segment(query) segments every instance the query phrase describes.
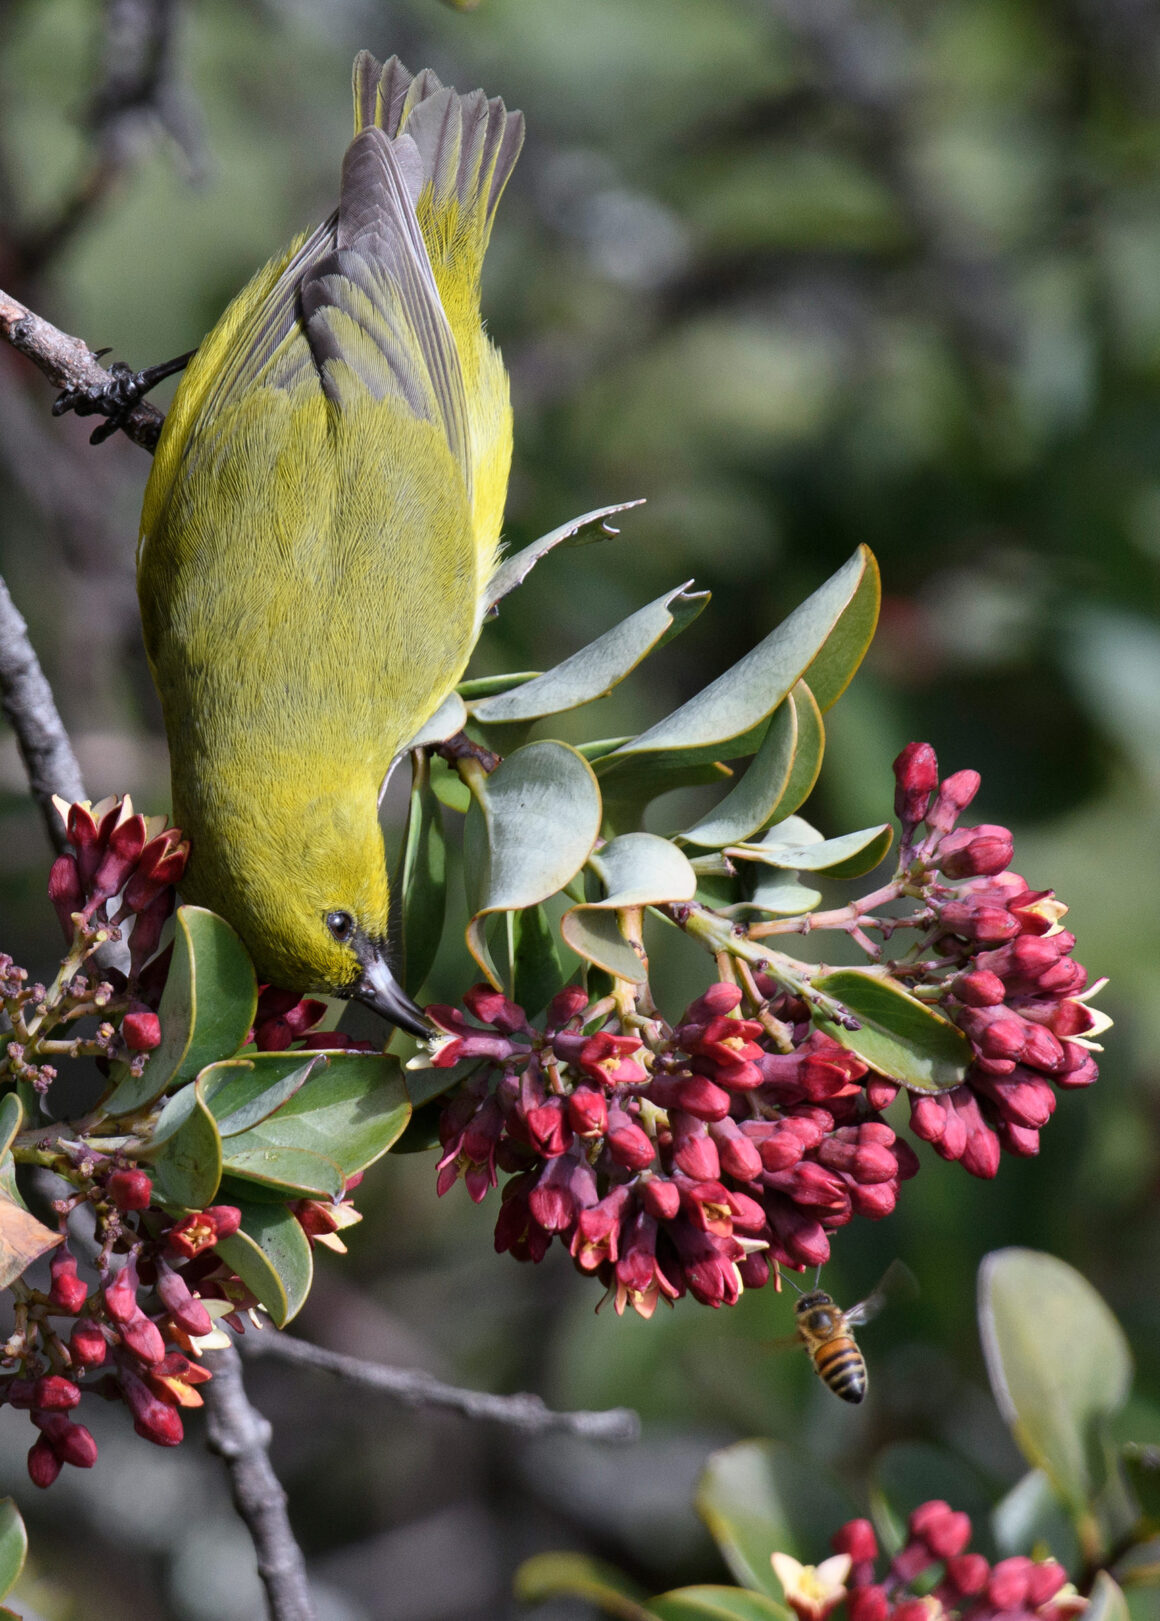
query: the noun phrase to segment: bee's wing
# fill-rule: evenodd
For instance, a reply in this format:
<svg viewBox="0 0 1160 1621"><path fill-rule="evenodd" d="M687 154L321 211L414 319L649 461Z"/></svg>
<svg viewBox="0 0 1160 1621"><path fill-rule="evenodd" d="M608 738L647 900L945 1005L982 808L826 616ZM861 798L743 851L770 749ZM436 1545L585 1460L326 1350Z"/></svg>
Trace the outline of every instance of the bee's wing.
<svg viewBox="0 0 1160 1621"><path fill-rule="evenodd" d="M777 1353L784 1352L794 1348L801 1349L804 1342L797 1332L770 1340L765 1340L761 1342L764 1349Z"/></svg>
<svg viewBox="0 0 1160 1621"><path fill-rule="evenodd" d="M879 1313L890 1297L912 1298L918 1291L918 1285L913 1273L900 1259L896 1259L889 1267L878 1285L871 1294L844 1314L846 1325L851 1328L868 1323Z"/></svg>

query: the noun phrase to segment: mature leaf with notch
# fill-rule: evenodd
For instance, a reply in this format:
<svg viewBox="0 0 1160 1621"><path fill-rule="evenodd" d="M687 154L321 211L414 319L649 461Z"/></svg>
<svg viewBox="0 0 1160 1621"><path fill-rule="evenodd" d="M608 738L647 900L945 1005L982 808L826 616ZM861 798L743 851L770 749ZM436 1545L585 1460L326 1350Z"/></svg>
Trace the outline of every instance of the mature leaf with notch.
<svg viewBox="0 0 1160 1621"><path fill-rule="evenodd" d="M692 622L708 602L708 593L688 593L689 580L644 607L547 672L510 691L472 701L468 707L475 720L486 725L528 721L576 708L607 695L653 650Z"/></svg>

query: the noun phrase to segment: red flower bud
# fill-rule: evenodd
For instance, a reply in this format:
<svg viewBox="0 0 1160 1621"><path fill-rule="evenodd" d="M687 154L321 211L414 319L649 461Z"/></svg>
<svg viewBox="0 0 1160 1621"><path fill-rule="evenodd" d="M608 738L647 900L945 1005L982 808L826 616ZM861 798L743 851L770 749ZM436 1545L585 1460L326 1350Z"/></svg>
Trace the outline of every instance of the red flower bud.
<svg viewBox="0 0 1160 1621"><path fill-rule="evenodd" d="M669 1180L655 1176L642 1180L638 1190L641 1203L650 1216L659 1221L673 1220L677 1216L680 1206L680 1192L676 1184Z"/></svg>
<svg viewBox="0 0 1160 1621"><path fill-rule="evenodd" d="M85 1283L77 1276L77 1260L67 1249L58 1248L53 1254L50 1264L51 1284L49 1294L53 1304L63 1311L72 1314L79 1312L85 1304L88 1292Z"/></svg>
<svg viewBox="0 0 1160 1621"><path fill-rule="evenodd" d="M123 1397L133 1416L135 1431L145 1439L162 1446L172 1446L180 1443L184 1434L182 1422L177 1409L162 1401L146 1382L126 1367L121 1367L118 1377Z"/></svg>
<svg viewBox="0 0 1160 1621"><path fill-rule="evenodd" d="M121 1327L121 1337L126 1348L141 1361L152 1364L160 1361L165 1355L164 1341L158 1327L141 1312Z"/></svg>
<svg viewBox="0 0 1160 1621"><path fill-rule="evenodd" d="M1015 1611L1024 1606L1029 1595L1030 1580L1034 1567L1033 1562L1025 1556L1017 1556L1001 1561L993 1567L986 1588L988 1601L999 1611Z"/></svg>
<svg viewBox="0 0 1160 1621"><path fill-rule="evenodd" d="M655 1158L655 1150L653 1142L641 1128L622 1115L620 1111L611 1111L609 1126L613 1126L606 1139L609 1153L617 1163L632 1171L644 1170L652 1164ZM624 1124L612 1125L618 1116L624 1120Z"/></svg>
<svg viewBox="0 0 1160 1621"><path fill-rule="evenodd" d="M855 1519L842 1526L830 1540L835 1553L848 1553L853 1564L872 1562L877 1558L878 1552L877 1538L870 1520L865 1519Z"/></svg>
<svg viewBox="0 0 1160 1621"><path fill-rule="evenodd" d="M985 1557L977 1553L965 1553L952 1556L946 1562L946 1578L956 1592L964 1596L970 1596L981 1591L987 1579L990 1567Z"/></svg>
<svg viewBox="0 0 1160 1621"><path fill-rule="evenodd" d="M97 1449L95 1440L85 1426L75 1424L58 1414L47 1415L41 1425L43 1436L48 1441L56 1455L61 1461L77 1468L92 1468L96 1461Z"/></svg>
<svg viewBox="0 0 1160 1621"><path fill-rule="evenodd" d="M47 1437L40 1434L29 1451L27 1460L28 1472L33 1484L41 1488L46 1488L52 1485L61 1471L62 1465Z"/></svg>
<svg viewBox="0 0 1160 1621"><path fill-rule="evenodd" d="M136 1296L138 1285L136 1268L131 1261L123 1266L112 1281L103 1291L107 1312L114 1322L121 1324L128 1322L138 1311Z"/></svg>
<svg viewBox="0 0 1160 1621"><path fill-rule="evenodd" d="M107 1190L112 1203L123 1212L144 1210L150 1207L152 1196L152 1181L148 1174L137 1168L114 1171L108 1180Z"/></svg>
<svg viewBox="0 0 1160 1621"><path fill-rule="evenodd" d="M1027 1601L1032 1609L1037 1609L1050 1601L1066 1583L1067 1574L1063 1567L1052 1559L1045 1562L1034 1564L1028 1575L1028 1590Z"/></svg>
<svg viewBox="0 0 1160 1621"><path fill-rule="evenodd" d="M608 1120L607 1103L604 1094L591 1087L577 1086L568 1099L568 1118L573 1130L581 1137L592 1138L603 1136L607 1128Z"/></svg>
<svg viewBox="0 0 1160 1621"><path fill-rule="evenodd" d="M526 1029L528 1022L525 1010L488 985L479 984L472 988L462 998L469 1010L481 1023L492 1026L506 1034L512 1034Z"/></svg>
<svg viewBox="0 0 1160 1621"><path fill-rule="evenodd" d="M854 1589L847 1594L846 1607L849 1621L886 1621L891 1613L889 1601L885 1587L878 1585L872 1585Z"/></svg>
<svg viewBox="0 0 1160 1621"><path fill-rule="evenodd" d="M98 1324L90 1319L82 1319L74 1326L69 1342L69 1348L74 1364L81 1367L96 1367L104 1363L107 1353L107 1343L104 1333Z"/></svg>
<svg viewBox="0 0 1160 1621"><path fill-rule="evenodd" d="M122 1021L121 1031L127 1047L134 1052L152 1052L161 1042L161 1031L159 1019L155 1012L133 1012L125 1015Z"/></svg>
<svg viewBox="0 0 1160 1621"><path fill-rule="evenodd" d="M546 1022L546 1027L549 1032L557 1031L582 1012L588 1006L588 994L581 986L570 986L556 994L549 1005Z"/></svg>
<svg viewBox="0 0 1160 1621"><path fill-rule="evenodd" d="M905 747L894 761L893 768L896 780L895 814L905 828L912 828L923 820L933 791L938 786L938 767L935 752L929 744L913 742Z"/></svg>
<svg viewBox="0 0 1160 1621"><path fill-rule="evenodd" d="M50 1412L62 1412L70 1410L80 1404L81 1392L78 1386L70 1380L60 1375L46 1375L38 1379L35 1383L33 1395L33 1408Z"/></svg>
<svg viewBox="0 0 1160 1621"><path fill-rule="evenodd" d="M954 827L959 817L973 800L981 783L981 777L977 771L966 769L953 774L942 782L934 803L926 817L927 825L932 831L946 833Z"/></svg>
<svg viewBox="0 0 1160 1621"><path fill-rule="evenodd" d="M58 857L51 868L48 887L48 895L58 917L66 940L71 940L74 932L73 914L82 910L84 895L76 860L73 856L65 854Z"/></svg>
<svg viewBox="0 0 1160 1621"><path fill-rule="evenodd" d="M983 824L977 827L959 829L943 838L939 845L936 859L939 870L948 878L955 880L979 876L991 876L1002 872L1008 867L1013 856L1013 839L1009 829L989 824Z"/></svg>

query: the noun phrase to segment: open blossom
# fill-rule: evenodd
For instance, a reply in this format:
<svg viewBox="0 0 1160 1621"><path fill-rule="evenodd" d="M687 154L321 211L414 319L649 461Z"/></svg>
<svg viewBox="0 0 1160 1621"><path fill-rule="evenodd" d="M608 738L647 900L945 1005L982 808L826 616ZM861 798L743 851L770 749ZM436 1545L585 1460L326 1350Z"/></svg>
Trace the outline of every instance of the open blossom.
<svg viewBox="0 0 1160 1621"><path fill-rule="evenodd" d="M752 984L765 1000L747 1007L739 984L711 983L671 1027L657 1016L622 1026L606 1004L594 1019L585 992L574 985L557 995L538 1029L521 1008L487 985L465 996L466 1010L432 1005L427 1014L444 1034L430 1045L433 1067L475 1061L475 1070L443 1109L437 1186L441 1195L462 1178L476 1203L506 1178L494 1242L518 1259L538 1261L559 1238L579 1270L602 1281L618 1313L629 1307L644 1315L686 1294L717 1308L790 1269L816 1268L829 1260L832 1234L855 1218L883 1219L920 1166L914 1150L882 1116L901 1088L815 1024L804 995L758 970ZM921 888L929 922L928 961L906 964L904 982L962 1031L973 1055L960 1084L942 1093L911 1093L909 1125L913 1135L978 1177L995 1176L1002 1151L1032 1155L1060 1092L1089 1085L1097 1076L1092 1042L1102 1025L1086 1004L1087 975L1071 956L1075 938L1061 928L1062 904L1007 869L1013 846L1008 830L988 824L963 829L957 823L980 785L977 772L958 772L940 782L934 749L916 743L895 765L903 833L900 883Z"/></svg>

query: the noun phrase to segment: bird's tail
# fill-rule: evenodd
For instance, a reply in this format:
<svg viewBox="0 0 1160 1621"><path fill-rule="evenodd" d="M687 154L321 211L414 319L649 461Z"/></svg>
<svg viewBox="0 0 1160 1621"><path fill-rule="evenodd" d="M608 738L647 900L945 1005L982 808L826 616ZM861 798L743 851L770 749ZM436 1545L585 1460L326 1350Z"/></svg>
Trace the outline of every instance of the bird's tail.
<svg viewBox="0 0 1160 1621"><path fill-rule="evenodd" d="M391 138L404 133L416 142L423 164L424 185L416 209L437 282L454 281L476 290L495 212L523 142L523 114L508 112L500 98L488 98L481 89L463 95L445 86L429 68L413 76L395 56L383 65L365 50L356 57L353 72L355 131L377 124Z"/></svg>

